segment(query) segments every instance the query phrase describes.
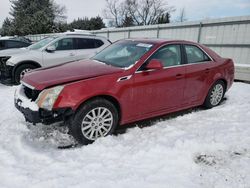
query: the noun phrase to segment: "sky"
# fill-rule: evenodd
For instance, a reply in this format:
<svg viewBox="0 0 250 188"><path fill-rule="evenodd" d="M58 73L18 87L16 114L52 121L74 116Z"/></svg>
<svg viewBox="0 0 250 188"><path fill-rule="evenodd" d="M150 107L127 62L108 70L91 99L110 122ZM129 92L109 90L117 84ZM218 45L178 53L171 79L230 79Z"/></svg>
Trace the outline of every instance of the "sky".
<svg viewBox="0 0 250 188"><path fill-rule="evenodd" d="M218 18L236 16L250 15L250 0L162 0L168 3L168 5L173 6L177 9L172 15L172 21L175 21L178 17L182 8L184 8L186 17L188 21L200 20L204 19L213 18ZM56 3L63 5L66 7L67 22L71 22L73 19L77 19L79 17L83 17L87 16L88 17L103 16L102 12L105 6L105 0L55 0ZM3 21L9 14L10 9L11 5L10 0L0 0L0 25L2 25Z"/></svg>

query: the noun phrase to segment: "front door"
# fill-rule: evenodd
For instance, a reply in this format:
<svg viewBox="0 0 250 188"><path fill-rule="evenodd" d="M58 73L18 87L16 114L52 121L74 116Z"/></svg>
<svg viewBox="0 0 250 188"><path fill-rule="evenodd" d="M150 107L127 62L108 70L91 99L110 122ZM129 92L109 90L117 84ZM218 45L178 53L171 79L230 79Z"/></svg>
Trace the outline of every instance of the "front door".
<svg viewBox="0 0 250 188"><path fill-rule="evenodd" d="M74 47L74 42L73 38L65 38L57 41L53 44L51 45L54 45L56 50L52 52L43 51L43 66L48 67L46 66L51 66L68 62L76 60L76 51Z"/></svg>
<svg viewBox="0 0 250 188"><path fill-rule="evenodd" d="M134 84L133 89L135 101L137 112L136 116L142 116L146 114L157 113L157 112L169 110L177 108L182 105L183 99L183 95L185 80L185 66L182 66L182 62L181 49L180 45L176 44L177 45L168 45L161 48L153 54L141 68L135 73L134 77ZM147 70L143 68L152 59L157 59L161 61L163 65L164 69L156 70Z"/></svg>

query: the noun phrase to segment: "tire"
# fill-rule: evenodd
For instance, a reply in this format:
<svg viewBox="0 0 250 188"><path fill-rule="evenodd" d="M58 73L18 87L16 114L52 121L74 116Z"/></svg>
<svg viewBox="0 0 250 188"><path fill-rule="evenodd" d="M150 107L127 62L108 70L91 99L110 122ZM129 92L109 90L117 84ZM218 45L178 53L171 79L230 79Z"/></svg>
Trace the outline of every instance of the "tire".
<svg viewBox="0 0 250 188"><path fill-rule="evenodd" d="M212 108L220 104L224 96L225 92L225 83L221 80L217 80L219 81L216 81L210 89L206 97L205 101L203 105L207 108Z"/></svg>
<svg viewBox="0 0 250 188"><path fill-rule="evenodd" d="M76 113L71 123L68 125L69 127L70 134L81 144L86 145L92 143L97 139L100 137L104 137L113 133L115 130L117 126L118 122L118 112L114 104L107 100L102 98L96 98L98 99L91 100L85 103Z"/></svg>
<svg viewBox="0 0 250 188"><path fill-rule="evenodd" d="M31 64L23 64L25 65L21 65L18 67L17 68L15 71L14 76L14 83L16 84L20 84L20 80L26 72L27 72L33 69L37 68L37 67Z"/></svg>

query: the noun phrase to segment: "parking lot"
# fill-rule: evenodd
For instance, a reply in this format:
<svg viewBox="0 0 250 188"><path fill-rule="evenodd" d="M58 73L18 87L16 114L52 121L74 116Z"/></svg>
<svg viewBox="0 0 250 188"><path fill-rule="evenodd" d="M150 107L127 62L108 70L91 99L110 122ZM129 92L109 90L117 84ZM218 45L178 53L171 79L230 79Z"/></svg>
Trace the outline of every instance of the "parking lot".
<svg viewBox="0 0 250 188"><path fill-rule="evenodd" d="M209 110L198 108L187 111L176 117L164 119L158 118L152 126L141 128L135 127L128 129L126 133L99 139L93 144L87 146L61 150L56 147L64 140L68 140L68 136L59 129L55 129L48 126L42 125L28 129L23 117L15 108L13 104L13 97L16 87L0 85L0 129L0 178L1 176L0 187L52 187L129 187L198 187L248 187L250 183L249 167L250 163L250 128L249 124L250 114L250 85L236 82L226 95L222 105Z"/></svg>

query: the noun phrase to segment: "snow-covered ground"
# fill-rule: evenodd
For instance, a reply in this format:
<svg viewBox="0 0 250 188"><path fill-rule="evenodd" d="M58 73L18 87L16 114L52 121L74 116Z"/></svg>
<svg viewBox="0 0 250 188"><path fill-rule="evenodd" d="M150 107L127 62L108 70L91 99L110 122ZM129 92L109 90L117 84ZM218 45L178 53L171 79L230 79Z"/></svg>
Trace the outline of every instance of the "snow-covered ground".
<svg viewBox="0 0 250 188"><path fill-rule="evenodd" d="M15 187L21 188L34 187L85 187L97 188L101 187L116 188L121 187L126 188L130 187L147 188L202 188L227 187L238 188L245 188L250 187L250 84L236 83L226 95L227 100L221 105L211 110L196 109L175 117L162 120L158 119L152 126L141 128L136 127L128 129L126 133L100 139L91 145L70 149L61 150L56 147L60 139L68 138L60 129L52 129L47 126L32 127L30 131L26 126L23 116L14 108L13 101L14 87L0 86L0 188Z"/></svg>

